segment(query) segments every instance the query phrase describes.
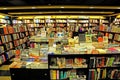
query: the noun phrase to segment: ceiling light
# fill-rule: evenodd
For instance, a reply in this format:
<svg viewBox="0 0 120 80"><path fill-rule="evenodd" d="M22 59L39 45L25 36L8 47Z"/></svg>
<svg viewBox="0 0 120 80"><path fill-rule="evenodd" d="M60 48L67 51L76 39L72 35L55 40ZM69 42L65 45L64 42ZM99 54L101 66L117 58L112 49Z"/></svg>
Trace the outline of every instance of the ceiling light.
<svg viewBox="0 0 120 80"><path fill-rule="evenodd" d="M64 8L62 5L60 8Z"/></svg>
<svg viewBox="0 0 120 80"><path fill-rule="evenodd" d="M5 10L8 8L3 8Z"/></svg>
<svg viewBox="0 0 120 80"><path fill-rule="evenodd" d="M95 7L90 7L88 8L93 9Z"/></svg>
<svg viewBox="0 0 120 80"><path fill-rule="evenodd" d="M119 9L120 9L120 7L116 8Z"/></svg>
<svg viewBox="0 0 120 80"><path fill-rule="evenodd" d="M36 9L36 7L32 7L32 9Z"/></svg>

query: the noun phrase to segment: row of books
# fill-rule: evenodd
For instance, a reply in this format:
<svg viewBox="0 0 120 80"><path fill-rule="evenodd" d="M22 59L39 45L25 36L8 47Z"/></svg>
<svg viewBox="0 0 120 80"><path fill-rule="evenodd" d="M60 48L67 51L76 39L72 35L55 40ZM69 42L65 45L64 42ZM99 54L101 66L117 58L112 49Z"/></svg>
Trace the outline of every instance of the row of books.
<svg viewBox="0 0 120 80"><path fill-rule="evenodd" d="M5 45L6 50L10 50L10 49L14 48L13 44L14 43L10 42L6 44Z"/></svg>
<svg viewBox="0 0 120 80"><path fill-rule="evenodd" d="M36 19L32 20L22 20L23 23L56 23L54 22L59 23L65 23L70 22L68 23L72 22L73 23L74 22L75 23L79 22L84 23L82 22L87 23L85 22L89 23L87 22L97 23L100 21L98 20L99 19L93 19L87 20L89 19L84 20L80 20L70 19ZM106 20L99 20L103 23L109 22ZM14 23L18 23L16 22L18 21L14 22Z"/></svg>
<svg viewBox="0 0 120 80"><path fill-rule="evenodd" d="M15 55L15 50L11 50L7 52L5 52L6 59L9 59Z"/></svg>
<svg viewBox="0 0 120 80"><path fill-rule="evenodd" d="M89 75L88 80L97 80L102 79L111 80L109 79L119 80L120 79L120 75L118 74L120 74L120 70L118 69L96 69L98 70L94 69L90 69L89 71Z"/></svg>
<svg viewBox="0 0 120 80"><path fill-rule="evenodd" d="M5 35L3 36L4 35L0 36L1 43L4 43L12 41L12 36L10 35Z"/></svg>
<svg viewBox="0 0 120 80"><path fill-rule="evenodd" d="M81 70L77 70L79 71L72 69L74 70L65 70L67 71L63 70L50 70L50 78L53 80L86 80L86 78L85 71Z"/></svg>
<svg viewBox="0 0 120 80"><path fill-rule="evenodd" d="M28 41L28 38L26 37L22 38L24 39L14 40L14 46L17 46L24 43Z"/></svg>
<svg viewBox="0 0 120 80"><path fill-rule="evenodd" d="M37 27L41 27L39 28L46 26L44 24L40 24L36 23L37 24L33 23L35 24L28 24L26 25L30 28Z"/></svg>
<svg viewBox="0 0 120 80"><path fill-rule="evenodd" d="M27 26L24 25L23 27L23 25L19 26L12 26L8 25L4 25L0 27L0 34L11 34L17 32L22 32L27 31Z"/></svg>
<svg viewBox="0 0 120 80"><path fill-rule="evenodd" d="M27 26L27 25L20 24L22 25L16 24L18 25L13 25L14 31L15 32L21 32L28 31Z"/></svg>
<svg viewBox="0 0 120 80"><path fill-rule="evenodd" d="M18 33L10 35L1 35L0 38L1 44L4 43L12 41L12 37L13 37L13 41L14 40L22 38L25 38L23 37L28 36L28 32L24 33Z"/></svg>
<svg viewBox="0 0 120 80"><path fill-rule="evenodd" d="M120 67L120 62L119 64L120 60L120 56L114 56L112 57L90 57L90 61L89 66L90 68L101 67Z"/></svg>
<svg viewBox="0 0 120 80"><path fill-rule="evenodd" d="M83 58L76 58L72 59L74 58L70 58L60 57L62 58L56 57L58 58L51 58L50 63L50 68L87 68L88 67L87 62L87 60Z"/></svg>
<svg viewBox="0 0 120 80"><path fill-rule="evenodd" d="M102 31L113 32L120 33L120 29L119 25L114 25L110 26L104 25L100 25L98 29L98 30Z"/></svg>
<svg viewBox="0 0 120 80"><path fill-rule="evenodd" d="M69 79L70 80L86 80L86 77L87 73L86 73L84 69L84 71L82 70L83 71L77 70L63 70L65 71L61 70L51 70L50 72L50 76L52 80L61 80L59 79L63 80L61 79L65 80ZM120 79L120 75L118 74L120 74L120 70L118 69L96 69L98 70L94 69L90 69L88 73L88 80L92 80L107 79L107 80L112 79L116 80Z"/></svg>
<svg viewBox="0 0 120 80"><path fill-rule="evenodd" d="M15 50L12 50L5 52L5 54L1 55L0 58L0 65L6 61L8 60L15 55Z"/></svg>

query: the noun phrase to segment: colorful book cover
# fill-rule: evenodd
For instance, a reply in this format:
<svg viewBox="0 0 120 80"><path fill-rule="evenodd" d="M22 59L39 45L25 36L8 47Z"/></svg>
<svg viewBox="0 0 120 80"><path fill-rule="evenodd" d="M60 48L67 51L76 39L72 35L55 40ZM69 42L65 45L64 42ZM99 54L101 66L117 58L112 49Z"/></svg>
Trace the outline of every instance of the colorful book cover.
<svg viewBox="0 0 120 80"><path fill-rule="evenodd" d="M87 34L85 35L86 39L86 42L92 42L92 35Z"/></svg>

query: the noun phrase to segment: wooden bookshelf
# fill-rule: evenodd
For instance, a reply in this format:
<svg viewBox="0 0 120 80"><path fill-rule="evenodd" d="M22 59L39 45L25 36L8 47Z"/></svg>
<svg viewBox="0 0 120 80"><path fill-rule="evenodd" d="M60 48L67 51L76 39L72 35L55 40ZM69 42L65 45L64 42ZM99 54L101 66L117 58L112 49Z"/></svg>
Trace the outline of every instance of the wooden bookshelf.
<svg viewBox="0 0 120 80"><path fill-rule="evenodd" d="M119 79L115 78L115 79L113 78L115 77L111 78L108 76L108 72L111 76L112 74L109 73L109 70L114 70L119 69L119 65L114 65L113 63L117 60L115 60L110 64L112 64L111 66L107 65L107 61L108 63L112 57L113 58L116 59L116 57L118 58L120 57L120 53L107 53L103 54L49 54L48 57L48 69L50 69L50 79L53 79L53 76L55 79L54 73L57 77L57 75L61 75L59 72L58 74L51 71L57 71L55 72L60 71L58 72L62 71L67 72L65 71L75 70L76 72L77 73L81 71L82 69L84 74L83 75L86 75L85 80L92 80L94 79L97 80L95 79L97 76L98 80L108 80L109 77L109 80L117 80ZM84 66L86 63L87 65L87 67L81 67L79 66L78 68L74 68L75 62L75 60L73 60L78 58L79 59L80 57L81 61L80 63L82 63L82 58L83 60L86 59L84 62L84 64L80 64ZM69 64L74 64L70 66L72 67L71 68L67 67L63 67L59 66L60 64L57 63L59 59L63 59L62 63L61 64L61 65L65 62L66 64L64 66L68 64L71 65ZM98 63L97 60L100 59L101 59L102 62L102 59L105 59L106 61L104 65L105 66L97 67ZM91 75L90 73L92 73L96 71L98 69L101 71L97 73ZM66 63L67 58L69 60L73 59L72 61L74 62ZM106 74L102 74L101 72L102 70L106 71ZM105 75L104 77L100 77L96 75L103 75L101 76ZM93 60L93 56L95 61L91 60L92 58ZM54 66L56 68L53 68ZM89 77L92 76L94 77ZM65 76L64 79L66 78ZM108 59L109 57L110 59ZM51 67L52 65L53 67ZM80 75L82 76L82 74ZM115 75L114 73L113 75Z"/></svg>
<svg viewBox="0 0 120 80"><path fill-rule="evenodd" d="M22 44L26 44L24 46L27 46L27 43L26 43L28 41L27 38L29 36L29 34L25 32L28 32L28 30L24 30L25 28L24 29L20 29L20 27L18 27L20 31L21 30L21 31L18 32L17 33L15 29L18 29L14 27L12 28L11 26L12 29L14 30L13 33L8 33L8 34L5 34L3 33L3 34L0 34L1 36L3 36L3 38L4 38L5 42L3 43L3 41L2 38L0 38L2 42L2 44L0 44L0 46L3 46L4 47L4 52L0 54L0 56L4 56L5 57L5 61L4 62L2 62L2 64L0 64L1 65L4 64L6 61L9 61L11 58L8 59L6 58L6 55L8 56L9 54L6 54L6 52L9 52L9 51L13 50L19 46L22 48L23 46ZM12 48L7 47L6 49L5 46L7 46L7 44L9 45L9 42L11 46L10 47L12 47ZM21 39L22 39L22 43L21 44L19 44ZM10 39L11 41L8 41L8 37L12 39ZM5 38L7 39L8 42L6 42ZM9 35L9 36L5 37L6 35ZM16 35L13 35L13 34L16 34ZM13 29L13 28L15 28L15 29ZM16 43L15 41L17 41ZM14 39L17 38L17 39ZM14 56L15 54L13 55ZM14 25L13 25L14 26ZM24 27L24 26L23 27ZM26 38L26 39L25 38ZM25 39L25 40L24 40ZM15 42L15 43L14 43ZM7 50L6 50L7 49Z"/></svg>

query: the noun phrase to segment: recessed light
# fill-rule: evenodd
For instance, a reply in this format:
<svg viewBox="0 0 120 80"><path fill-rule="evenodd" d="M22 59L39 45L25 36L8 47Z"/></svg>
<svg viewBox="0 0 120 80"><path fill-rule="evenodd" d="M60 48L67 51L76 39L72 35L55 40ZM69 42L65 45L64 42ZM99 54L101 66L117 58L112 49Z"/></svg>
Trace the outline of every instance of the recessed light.
<svg viewBox="0 0 120 80"><path fill-rule="evenodd" d="M2 8L6 10L8 8Z"/></svg>
<svg viewBox="0 0 120 80"><path fill-rule="evenodd" d="M88 8L93 9L95 7L90 7Z"/></svg>
<svg viewBox="0 0 120 80"><path fill-rule="evenodd" d="M120 9L120 7L116 8L119 9Z"/></svg>
<svg viewBox="0 0 120 80"><path fill-rule="evenodd" d="M64 8L62 5L60 8Z"/></svg>
<svg viewBox="0 0 120 80"><path fill-rule="evenodd" d="M36 7L32 7L32 9L36 9Z"/></svg>

